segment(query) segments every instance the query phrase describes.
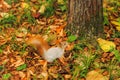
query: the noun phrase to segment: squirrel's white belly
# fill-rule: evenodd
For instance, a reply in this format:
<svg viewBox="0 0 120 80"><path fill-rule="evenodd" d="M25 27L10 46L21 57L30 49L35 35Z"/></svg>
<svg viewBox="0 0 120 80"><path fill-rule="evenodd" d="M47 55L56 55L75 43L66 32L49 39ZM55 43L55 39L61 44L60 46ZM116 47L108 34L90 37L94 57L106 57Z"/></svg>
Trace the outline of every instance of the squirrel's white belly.
<svg viewBox="0 0 120 80"><path fill-rule="evenodd" d="M53 47L49 49L45 52L44 57L48 62L51 62L57 58L59 58L63 55L64 51L62 48L58 47Z"/></svg>

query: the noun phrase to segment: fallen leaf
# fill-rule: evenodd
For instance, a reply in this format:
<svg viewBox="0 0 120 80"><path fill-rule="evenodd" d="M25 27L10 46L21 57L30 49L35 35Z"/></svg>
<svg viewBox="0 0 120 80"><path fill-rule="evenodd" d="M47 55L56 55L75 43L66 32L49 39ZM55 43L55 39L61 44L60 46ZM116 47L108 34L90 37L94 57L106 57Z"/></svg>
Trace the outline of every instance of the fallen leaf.
<svg viewBox="0 0 120 80"><path fill-rule="evenodd" d="M58 78L57 69L59 67L55 66L53 66L49 68L48 71L50 75L54 78Z"/></svg>
<svg viewBox="0 0 120 80"><path fill-rule="evenodd" d="M46 60L39 60L40 65L46 65Z"/></svg>
<svg viewBox="0 0 120 80"><path fill-rule="evenodd" d="M32 16L37 19L40 17L40 13L39 12L37 13L33 13Z"/></svg>
<svg viewBox="0 0 120 80"><path fill-rule="evenodd" d="M6 37L0 36L0 46L5 44L7 41L8 40L4 38Z"/></svg>
<svg viewBox="0 0 120 80"><path fill-rule="evenodd" d="M44 77L44 80L48 80L48 73L45 71L40 74Z"/></svg>
<svg viewBox="0 0 120 80"><path fill-rule="evenodd" d="M98 42L100 47L104 52L108 52L115 49L116 48L116 44L115 46L114 42L105 40L101 38L98 38L97 41Z"/></svg>
<svg viewBox="0 0 120 80"><path fill-rule="evenodd" d="M31 0L31 2L37 2L37 0Z"/></svg>
<svg viewBox="0 0 120 80"><path fill-rule="evenodd" d="M24 64L24 62L20 56L16 56L16 59L14 59L15 62L11 62L13 63L9 66L13 67L11 66L17 67ZM12 61L13 61L14 60L12 60Z"/></svg>
<svg viewBox="0 0 120 80"><path fill-rule="evenodd" d="M111 21L112 24L114 24L117 30L120 31L120 22L115 21Z"/></svg>
<svg viewBox="0 0 120 80"><path fill-rule="evenodd" d="M20 71L18 73L22 80L24 80L26 76L26 74L24 72Z"/></svg>
<svg viewBox="0 0 120 80"><path fill-rule="evenodd" d="M30 8L30 5L28 3L22 2L21 4L21 8L26 9Z"/></svg>
<svg viewBox="0 0 120 80"><path fill-rule="evenodd" d="M64 0L57 0L57 2L60 6L61 5L65 3Z"/></svg>
<svg viewBox="0 0 120 80"><path fill-rule="evenodd" d="M74 48L74 44L71 44L67 45L68 46L64 49L69 51L72 50Z"/></svg>
<svg viewBox="0 0 120 80"><path fill-rule="evenodd" d="M71 75L70 74L66 74L65 76L64 74L65 79L70 79L71 77Z"/></svg>
<svg viewBox="0 0 120 80"><path fill-rule="evenodd" d="M66 62L65 61L65 57L63 55L60 59L59 57L59 61L65 66L69 64Z"/></svg>
<svg viewBox="0 0 120 80"><path fill-rule="evenodd" d="M28 64L23 64L19 66L15 69L19 71L25 69L26 69L27 65Z"/></svg>
<svg viewBox="0 0 120 80"><path fill-rule="evenodd" d="M39 10L38 12L42 14L44 14L45 10L46 10L46 6L44 5L42 5Z"/></svg>
<svg viewBox="0 0 120 80"><path fill-rule="evenodd" d="M13 76L9 73L4 74L2 75L2 79L5 80L10 79L11 76Z"/></svg>
<svg viewBox="0 0 120 80"><path fill-rule="evenodd" d="M10 16L10 14L5 12L0 12L0 16L6 18Z"/></svg>
<svg viewBox="0 0 120 80"><path fill-rule="evenodd" d="M104 76L100 73L97 71L94 70L89 72L88 73L86 77L86 80L110 80L108 78Z"/></svg>
<svg viewBox="0 0 120 80"><path fill-rule="evenodd" d="M0 0L0 8L7 9L7 8L11 8L11 5L10 5L6 2L4 0Z"/></svg>

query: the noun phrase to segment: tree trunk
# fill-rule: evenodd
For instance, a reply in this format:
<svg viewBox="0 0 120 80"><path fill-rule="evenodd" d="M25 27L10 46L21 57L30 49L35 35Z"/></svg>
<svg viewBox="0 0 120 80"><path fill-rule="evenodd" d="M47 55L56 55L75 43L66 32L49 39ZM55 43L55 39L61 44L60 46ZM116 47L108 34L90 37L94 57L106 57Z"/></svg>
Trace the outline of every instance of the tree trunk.
<svg viewBox="0 0 120 80"><path fill-rule="evenodd" d="M68 16L68 23L67 30L71 32L73 34L75 34L82 37L86 37L91 38L95 36L99 36L103 31L103 15L102 0L68 0L68 9L69 7Z"/></svg>

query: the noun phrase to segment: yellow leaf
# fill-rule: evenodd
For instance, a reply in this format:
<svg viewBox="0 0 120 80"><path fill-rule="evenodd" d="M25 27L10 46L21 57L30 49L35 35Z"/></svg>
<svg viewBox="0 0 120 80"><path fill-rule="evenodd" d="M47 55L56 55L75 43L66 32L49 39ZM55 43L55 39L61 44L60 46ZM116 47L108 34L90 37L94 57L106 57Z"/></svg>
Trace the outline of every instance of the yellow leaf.
<svg viewBox="0 0 120 80"><path fill-rule="evenodd" d="M88 73L86 77L86 80L109 80L109 79L101 74L97 71L94 70L89 72Z"/></svg>
<svg viewBox="0 0 120 80"><path fill-rule="evenodd" d="M113 49L115 49L116 45L115 46L114 42L105 40L101 38L98 38L97 40L99 44L99 45L104 52L108 52Z"/></svg>
<svg viewBox="0 0 120 80"><path fill-rule="evenodd" d="M115 25L116 29L116 30L120 31L120 23L116 21L111 21L111 23Z"/></svg>
<svg viewBox="0 0 120 80"><path fill-rule="evenodd" d="M120 30L120 26L116 26L116 28L119 32Z"/></svg>
<svg viewBox="0 0 120 80"><path fill-rule="evenodd" d="M114 10L114 7L109 7L106 9L110 11Z"/></svg>
<svg viewBox="0 0 120 80"><path fill-rule="evenodd" d="M120 26L120 23L116 21L111 21L111 23L117 26Z"/></svg>
<svg viewBox="0 0 120 80"><path fill-rule="evenodd" d="M30 7L29 4L28 4L24 2L22 2L21 5L22 8L25 9L29 8Z"/></svg>
<svg viewBox="0 0 120 80"><path fill-rule="evenodd" d="M64 0L57 0L58 4L64 4L65 3Z"/></svg>
<svg viewBox="0 0 120 80"><path fill-rule="evenodd" d="M0 11L0 16L3 17L7 18L11 15L9 13L1 12Z"/></svg>
<svg viewBox="0 0 120 80"><path fill-rule="evenodd" d="M44 5L42 5L39 10L38 12L41 12L39 13L44 14L45 10L46 10L46 6Z"/></svg>

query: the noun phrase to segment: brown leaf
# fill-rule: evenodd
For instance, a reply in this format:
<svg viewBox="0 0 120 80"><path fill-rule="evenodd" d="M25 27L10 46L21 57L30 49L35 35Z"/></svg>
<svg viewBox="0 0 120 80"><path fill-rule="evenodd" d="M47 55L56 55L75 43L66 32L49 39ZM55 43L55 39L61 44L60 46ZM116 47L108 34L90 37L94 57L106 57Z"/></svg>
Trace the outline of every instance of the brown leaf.
<svg viewBox="0 0 120 80"><path fill-rule="evenodd" d="M11 80L20 80L20 76L18 71L12 71L11 73L12 75Z"/></svg>
<svg viewBox="0 0 120 80"><path fill-rule="evenodd" d="M26 76L26 74L24 72L20 71L18 71L18 73L21 79L24 80Z"/></svg>
<svg viewBox="0 0 120 80"><path fill-rule="evenodd" d="M5 44L7 41L5 38L6 37L0 36L0 46Z"/></svg>
<svg viewBox="0 0 120 80"><path fill-rule="evenodd" d="M118 50L120 51L120 46L118 46L117 49Z"/></svg>
<svg viewBox="0 0 120 80"><path fill-rule="evenodd" d="M37 2L37 0L31 0L31 2Z"/></svg>
<svg viewBox="0 0 120 80"><path fill-rule="evenodd" d="M23 64L24 64L24 62L20 56L14 56L17 58L12 59L16 62L10 62L13 64L9 66L13 67L11 66L17 67Z"/></svg>
<svg viewBox="0 0 120 80"><path fill-rule="evenodd" d="M40 17L40 13L39 12L37 13L32 13L32 16L37 19Z"/></svg>
<svg viewBox="0 0 120 80"><path fill-rule="evenodd" d="M103 58L106 58L109 54L110 53L105 53L105 51L102 55Z"/></svg>
<svg viewBox="0 0 120 80"><path fill-rule="evenodd" d="M68 46L64 49L69 51L72 50L74 48L74 43L72 44L66 45Z"/></svg>
<svg viewBox="0 0 120 80"><path fill-rule="evenodd" d="M65 57L63 55L60 59L59 57L60 62L65 66L69 64L66 62L65 61Z"/></svg>
<svg viewBox="0 0 120 80"><path fill-rule="evenodd" d="M2 11L6 11L8 8L12 8L11 7L8 3L3 0L0 0L0 8L4 10Z"/></svg>
<svg viewBox="0 0 120 80"><path fill-rule="evenodd" d="M110 73L108 71L104 71L102 74L105 76L106 76Z"/></svg>
<svg viewBox="0 0 120 80"><path fill-rule="evenodd" d="M120 45L120 38L114 38L114 42L116 45Z"/></svg>
<svg viewBox="0 0 120 80"><path fill-rule="evenodd" d="M27 78L25 77L22 79L20 80L27 80Z"/></svg>
<svg viewBox="0 0 120 80"><path fill-rule="evenodd" d="M70 79L71 77L71 75L70 74L66 74L65 76L64 74L65 79Z"/></svg>
<svg viewBox="0 0 120 80"><path fill-rule="evenodd" d="M45 78L42 80L48 80L48 75L47 71L44 71L40 74Z"/></svg>
<svg viewBox="0 0 120 80"><path fill-rule="evenodd" d="M0 65L6 64L5 63L9 62L9 58L8 60L7 56L4 56L0 58L0 62L1 60Z"/></svg>
<svg viewBox="0 0 120 80"><path fill-rule="evenodd" d="M88 72L87 77L86 75L86 80L110 80L108 78L104 76L99 72L95 70Z"/></svg>
<svg viewBox="0 0 120 80"><path fill-rule="evenodd" d="M57 66L53 66L49 68L48 71L50 75L54 78L58 78L57 70Z"/></svg>
<svg viewBox="0 0 120 80"><path fill-rule="evenodd" d="M40 65L46 65L46 61L44 60L39 60Z"/></svg>

